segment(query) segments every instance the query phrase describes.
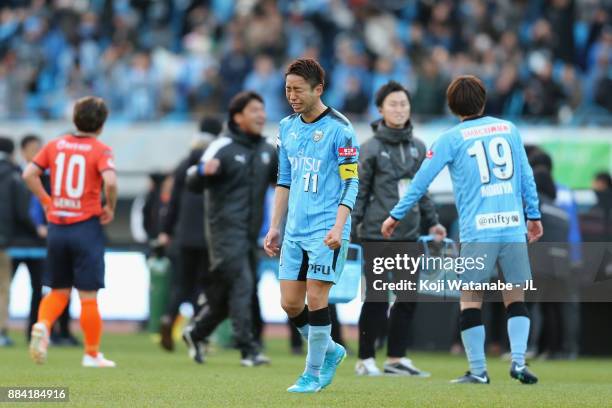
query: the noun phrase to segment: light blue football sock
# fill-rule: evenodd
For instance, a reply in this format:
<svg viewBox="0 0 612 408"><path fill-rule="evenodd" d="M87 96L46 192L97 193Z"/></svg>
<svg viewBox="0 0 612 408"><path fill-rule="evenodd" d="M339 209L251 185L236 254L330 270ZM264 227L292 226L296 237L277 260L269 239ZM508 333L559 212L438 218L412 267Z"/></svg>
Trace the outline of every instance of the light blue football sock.
<svg viewBox="0 0 612 408"><path fill-rule="evenodd" d="M530 328L530 319L525 316L515 316L507 319L507 330L510 342L511 356L512 362L514 362L521 366L525 364L525 356Z"/></svg>
<svg viewBox="0 0 612 408"><path fill-rule="evenodd" d="M471 374L480 375L487 370L486 361L484 348L485 344L485 330L484 325L478 325L462 331L461 336L464 347L468 360Z"/></svg>
<svg viewBox="0 0 612 408"><path fill-rule="evenodd" d="M307 324L301 327L297 327L297 329L305 340L308 340L310 326L311 325ZM336 349L336 342L330 337L329 342L327 347L326 354L331 353L333 353Z"/></svg>
<svg viewBox="0 0 612 408"><path fill-rule="evenodd" d="M305 372L318 378L319 376L321 367L324 361L325 355L331 340L331 324L323 326L311 326L309 330L308 339L308 351L306 359L306 367Z"/></svg>

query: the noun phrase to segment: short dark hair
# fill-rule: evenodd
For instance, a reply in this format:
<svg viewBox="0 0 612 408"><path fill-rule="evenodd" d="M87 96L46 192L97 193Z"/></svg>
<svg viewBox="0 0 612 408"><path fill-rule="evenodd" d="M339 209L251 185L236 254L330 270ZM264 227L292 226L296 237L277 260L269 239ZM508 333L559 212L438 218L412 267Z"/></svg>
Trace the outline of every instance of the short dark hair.
<svg viewBox="0 0 612 408"><path fill-rule="evenodd" d="M0 152L7 153L5 154L11 155L13 154L15 147L13 140L11 138L4 136L0 136Z"/></svg>
<svg viewBox="0 0 612 408"><path fill-rule="evenodd" d="M296 75L301 77L310 84L312 89L320 84L325 86L325 72L321 65L315 59L297 59L290 64L285 73L285 78L289 75Z"/></svg>
<svg viewBox="0 0 612 408"><path fill-rule="evenodd" d="M96 132L102 128L108 116L108 109L103 99L98 97L89 96L77 100L73 112L73 121L77 129L84 132Z"/></svg>
<svg viewBox="0 0 612 408"><path fill-rule="evenodd" d="M42 143L42 139L38 136L34 134L27 134L21 139L20 143L20 147L21 149L25 149L27 145L34 142L38 143Z"/></svg>
<svg viewBox="0 0 612 408"><path fill-rule="evenodd" d="M552 159L550 155L543 151L539 151L528 157L529 163L534 169L536 166L545 167L550 173L553 169L553 164Z"/></svg>
<svg viewBox="0 0 612 408"><path fill-rule="evenodd" d="M263 104L264 102L263 98L257 93L253 91L242 91L234 96L229 103L228 111L229 121L233 123L233 119L234 115L243 111L249 103L253 100L257 100Z"/></svg>
<svg viewBox="0 0 612 408"><path fill-rule="evenodd" d="M201 119L199 126L200 133L208 133L217 136L221 132L222 128L222 122L215 117L211 116L206 116Z"/></svg>
<svg viewBox="0 0 612 408"><path fill-rule="evenodd" d="M480 114L485 106L486 98L486 90L481 80L475 76L469 75L464 75L455 78L447 88L447 99L450 110L456 115L466 117Z"/></svg>
<svg viewBox="0 0 612 408"><path fill-rule="evenodd" d="M404 92L407 97L409 102L411 102L411 97L409 91L402 85L395 81L391 80L380 87L377 91L375 95L375 103L378 108L382 107L384 101L389 94L396 92Z"/></svg>
<svg viewBox="0 0 612 408"><path fill-rule="evenodd" d="M543 194L552 200L556 199L557 189L552 175L549 170L546 166L539 165L534 167L533 171L534 179L536 186L537 192Z"/></svg>
<svg viewBox="0 0 612 408"><path fill-rule="evenodd" d="M598 172L595 176L595 180L605 183L608 189L612 189L612 176L607 172Z"/></svg>

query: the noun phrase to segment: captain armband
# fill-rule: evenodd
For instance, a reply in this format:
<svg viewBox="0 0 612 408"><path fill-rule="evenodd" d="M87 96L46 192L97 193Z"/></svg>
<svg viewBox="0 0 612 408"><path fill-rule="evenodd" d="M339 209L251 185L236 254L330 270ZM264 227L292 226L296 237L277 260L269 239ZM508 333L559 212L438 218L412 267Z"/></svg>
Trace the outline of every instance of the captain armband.
<svg viewBox="0 0 612 408"><path fill-rule="evenodd" d="M358 179L358 164L356 163L351 163L347 164L343 164L339 166L339 170L340 176L342 180L353 179Z"/></svg>

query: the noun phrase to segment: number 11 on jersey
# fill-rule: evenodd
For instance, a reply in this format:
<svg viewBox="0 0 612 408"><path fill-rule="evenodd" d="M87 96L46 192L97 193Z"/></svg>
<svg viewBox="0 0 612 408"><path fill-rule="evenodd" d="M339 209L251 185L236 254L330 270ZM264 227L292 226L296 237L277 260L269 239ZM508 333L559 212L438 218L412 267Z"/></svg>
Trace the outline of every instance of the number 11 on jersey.
<svg viewBox="0 0 612 408"><path fill-rule="evenodd" d="M318 174L316 173L312 173L308 172L303 175L304 183L304 191L306 192L310 191L314 193L317 193L318 187ZM312 180L312 187L310 190L310 186Z"/></svg>

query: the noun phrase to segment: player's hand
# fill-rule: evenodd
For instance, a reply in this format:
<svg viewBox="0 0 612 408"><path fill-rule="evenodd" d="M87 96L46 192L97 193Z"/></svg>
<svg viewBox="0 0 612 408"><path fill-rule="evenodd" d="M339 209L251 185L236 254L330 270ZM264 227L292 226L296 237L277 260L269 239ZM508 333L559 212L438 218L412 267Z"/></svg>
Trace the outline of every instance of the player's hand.
<svg viewBox="0 0 612 408"><path fill-rule="evenodd" d="M215 158L207 161L206 162L204 166L204 175L206 176L210 176L215 175L218 171L220 167L220 160Z"/></svg>
<svg viewBox="0 0 612 408"><path fill-rule="evenodd" d="M36 229L38 237L42 239L46 239L48 234L48 229L46 225L39 225Z"/></svg>
<svg viewBox="0 0 612 408"><path fill-rule="evenodd" d="M381 228L381 233L383 237L387 239L390 238L393 233L395 229L399 224L399 221L389 216L384 222Z"/></svg>
<svg viewBox="0 0 612 408"><path fill-rule="evenodd" d="M541 221L537 220L528 220L527 223L528 238L528 242L531 243L536 242L543 234L543 227Z"/></svg>
<svg viewBox="0 0 612 408"><path fill-rule="evenodd" d="M45 219L48 221L48 212L51 206L52 202L52 200L50 196L46 195L41 199L41 205L43 209L45 215Z"/></svg>
<svg viewBox="0 0 612 408"><path fill-rule="evenodd" d="M440 242L447 237L447 233L446 229L443 225L439 224L437 224L429 228L429 235L433 236L435 241Z"/></svg>
<svg viewBox="0 0 612 408"><path fill-rule="evenodd" d="M103 211L100 217L100 222L102 225L106 225L113 221L114 217L114 209L110 208L107 204L103 207Z"/></svg>
<svg viewBox="0 0 612 408"><path fill-rule="evenodd" d="M163 232L159 234L157 240L159 244L163 246L167 246L169 245L171 240L169 234Z"/></svg>
<svg viewBox="0 0 612 408"><path fill-rule="evenodd" d="M277 256L279 252L280 234L279 229L275 228L270 228L264 239L264 250L269 257Z"/></svg>
<svg viewBox="0 0 612 408"><path fill-rule="evenodd" d="M341 247L342 234L343 228L341 227L334 226L327 234L324 239L324 242L330 249L335 250Z"/></svg>

